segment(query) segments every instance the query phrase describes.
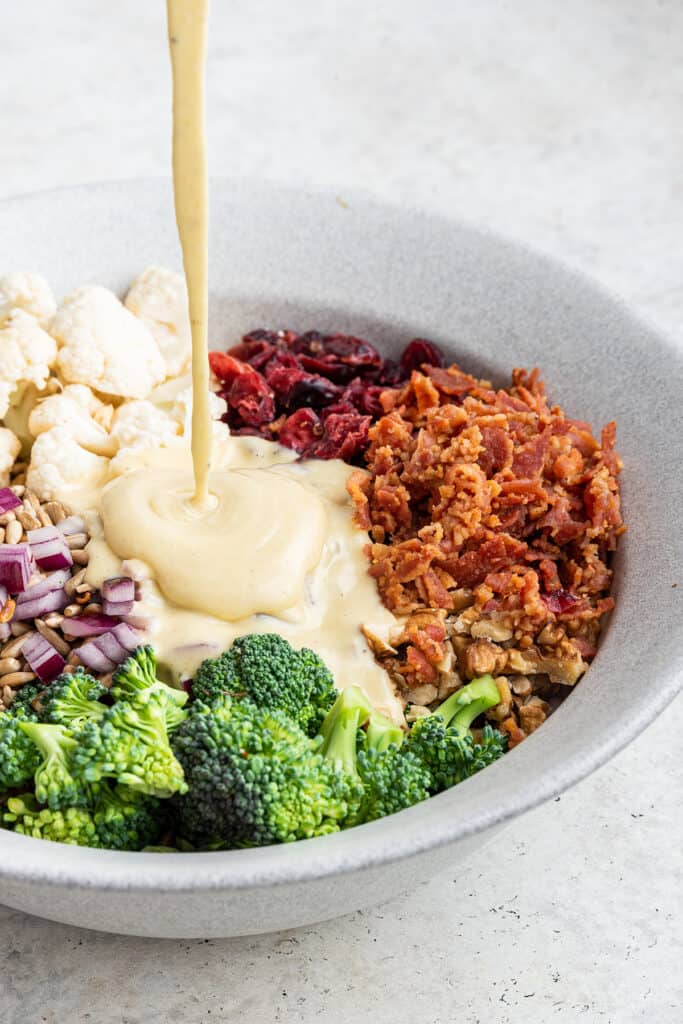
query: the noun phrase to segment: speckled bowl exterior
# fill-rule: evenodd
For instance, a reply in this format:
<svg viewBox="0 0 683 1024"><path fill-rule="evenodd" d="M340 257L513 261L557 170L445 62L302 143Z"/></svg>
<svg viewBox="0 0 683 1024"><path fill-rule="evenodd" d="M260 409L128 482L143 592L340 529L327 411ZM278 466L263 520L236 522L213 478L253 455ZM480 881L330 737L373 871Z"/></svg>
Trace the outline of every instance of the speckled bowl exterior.
<svg viewBox="0 0 683 1024"><path fill-rule="evenodd" d="M189 855L120 853L62 846L0 831L0 902L49 918L101 930L160 937L231 936L305 925L381 901L458 862L495 837L506 822L562 791L608 760L669 704L680 683L683 654L681 631L683 585L678 587L683 539L680 528L683 359L673 344L612 296L582 276L518 244L456 222L381 204L363 196L307 193L216 179L212 184L210 341L215 348L234 343L244 330L258 326L345 331L367 337L390 355L416 334L435 340L467 369L505 383L513 366L541 366L551 398L598 429L611 418L618 421L618 447L624 458L623 495L628 529L618 553L615 589L617 603L590 671L555 715L527 741L489 769L456 788L400 814L339 834L279 847ZM134 275L151 262L180 267L169 181L135 181L91 186L25 197L0 204L0 270L27 269L42 271L59 294L90 281L123 291Z"/></svg>

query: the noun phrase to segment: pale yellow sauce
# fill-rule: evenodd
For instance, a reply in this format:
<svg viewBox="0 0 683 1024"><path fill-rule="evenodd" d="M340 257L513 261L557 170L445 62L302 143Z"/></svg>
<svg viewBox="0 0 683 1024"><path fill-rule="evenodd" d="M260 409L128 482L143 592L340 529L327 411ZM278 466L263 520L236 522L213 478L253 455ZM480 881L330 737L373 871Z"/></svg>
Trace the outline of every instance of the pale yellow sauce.
<svg viewBox="0 0 683 1024"><path fill-rule="evenodd" d="M191 676L203 658L221 653L238 635L276 631L296 646L310 646L328 663L338 687L361 685L376 707L401 722L402 710L388 675L376 663L361 632L361 624L385 635L396 622L380 600L363 551L368 537L353 524L351 503L345 487L350 470L342 461L296 461L295 454L273 443L250 438L230 437L213 445L208 401L209 389L207 329L207 205L203 76L208 0L167 0L174 87L173 161L176 213L188 286L193 340L192 372L193 382L192 448L144 449L116 459L114 476L97 497L98 514L92 516L87 580L95 586L122 572L122 560L135 560L142 583L136 614L149 620L147 635L159 650L161 661L178 680Z"/></svg>

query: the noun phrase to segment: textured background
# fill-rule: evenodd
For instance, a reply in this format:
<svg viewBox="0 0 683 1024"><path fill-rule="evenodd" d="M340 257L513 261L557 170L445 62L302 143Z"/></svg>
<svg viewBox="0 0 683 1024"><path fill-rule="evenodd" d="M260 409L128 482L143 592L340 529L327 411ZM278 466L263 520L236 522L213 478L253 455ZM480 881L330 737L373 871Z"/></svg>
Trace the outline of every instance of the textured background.
<svg viewBox="0 0 683 1024"><path fill-rule="evenodd" d="M577 0L564 8L537 0L426 0L410 2L214 0L209 79L211 171L335 187L361 186L385 197L466 217L517 235L581 267L614 288L683 342L682 178L683 8L665 0ZM673 893L681 878L681 768L676 742L683 729L683 702L613 762L555 802L518 821L458 879L446 874L383 907L303 931L245 940L168 942L114 937L66 928L0 908L0 1021L9 1024L158 1024L242 1019L252 1024L322 1020L390 1024L490 1024L679 1022L683 993L676 943L683 935ZM3 10L0 53L0 196L97 179L168 173L169 160L169 80L162 1L25 0Z"/></svg>

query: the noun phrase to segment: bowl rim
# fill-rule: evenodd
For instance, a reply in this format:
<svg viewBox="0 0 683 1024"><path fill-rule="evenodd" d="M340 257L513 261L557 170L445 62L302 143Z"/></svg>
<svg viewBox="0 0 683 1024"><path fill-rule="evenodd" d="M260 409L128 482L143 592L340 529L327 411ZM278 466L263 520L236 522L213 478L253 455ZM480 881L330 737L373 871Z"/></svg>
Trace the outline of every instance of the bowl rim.
<svg viewBox="0 0 683 1024"><path fill-rule="evenodd" d="M0 841L10 855L0 859L0 879L106 891L144 892L149 890L183 892L247 889L326 879L336 874L363 871L400 861L499 827L561 794L610 760L642 732L667 707L682 686L683 653L670 663L669 671L656 690L647 690L633 706L629 724L593 739L588 750L570 753L556 772L542 772L533 786L505 806L478 805L478 811L467 821L438 814L437 808L445 793L392 816L339 833L283 845L255 849L196 853L187 858L160 853L124 852L67 846L0 830ZM619 295L571 263L517 239L461 218L385 200L361 189L301 187L217 176L211 178L211 186L272 198L310 197L321 202L339 199L340 193L357 207L367 206L400 217L411 216L503 246L544 269L559 271L607 303L650 336L683 368L683 347L640 311L634 310ZM131 189L168 187L168 175L92 182L24 193L0 199L0 217L5 209L60 195L92 195ZM521 755L519 749L506 754L505 765ZM457 787L476 786L476 776ZM488 769L486 775L501 768L500 762ZM533 735L525 741L524 747L534 743ZM544 726L544 733L552 726L552 718Z"/></svg>

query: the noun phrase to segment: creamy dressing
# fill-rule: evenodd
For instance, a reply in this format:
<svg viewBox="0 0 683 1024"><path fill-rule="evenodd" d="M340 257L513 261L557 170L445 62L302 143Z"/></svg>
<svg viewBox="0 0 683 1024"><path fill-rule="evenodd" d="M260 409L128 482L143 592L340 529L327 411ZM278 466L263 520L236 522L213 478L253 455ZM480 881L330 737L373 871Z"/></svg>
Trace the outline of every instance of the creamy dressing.
<svg viewBox="0 0 683 1024"><path fill-rule="evenodd" d="M365 555L366 535L355 527L346 485L350 467L340 461L296 461L296 454L276 444L252 438L230 437L212 444L213 426L210 418L207 325L207 197L204 116L204 69L208 0L167 0L174 101L173 165L176 213L188 288L192 334L192 445L132 451L110 463L110 479L97 498L98 514L90 517L88 581L95 586L122 572L122 561L134 560L142 594L135 610L168 671L178 680L189 677L204 658L222 652L238 635L277 631L297 646L310 646L326 660L338 686L361 685L375 706L400 723L403 711L387 673L376 664L360 629L364 624L380 635L388 633L396 620L382 604Z"/></svg>

